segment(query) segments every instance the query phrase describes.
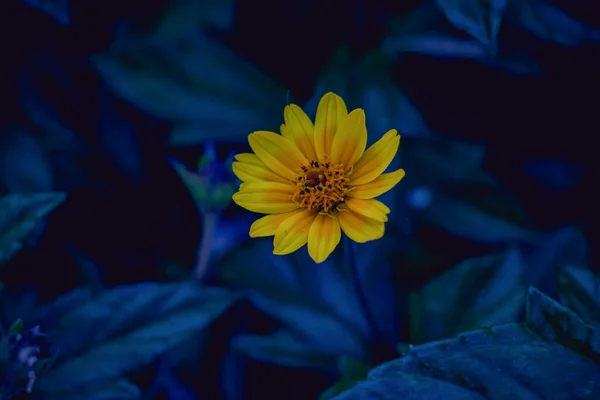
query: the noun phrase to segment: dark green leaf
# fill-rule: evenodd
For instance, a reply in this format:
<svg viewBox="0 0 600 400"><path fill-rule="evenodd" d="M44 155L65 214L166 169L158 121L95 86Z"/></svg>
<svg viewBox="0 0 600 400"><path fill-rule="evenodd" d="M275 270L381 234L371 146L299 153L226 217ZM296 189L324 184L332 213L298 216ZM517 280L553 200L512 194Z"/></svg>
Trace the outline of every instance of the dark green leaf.
<svg viewBox="0 0 600 400"><path fill-rule="evenodd" d="M587 41L596 41L600 40L600 31L590 26L585 24L545 1L537 0L524 0L522 1L512 1L508 3L506 17L507 21L522 27L541 39L563 45L568 46L573 46L580 45Z"/></svg>
<svg viewBox="0 0 600 400"><path fill-rule="evenodd" d="M498 35L504 12L509 0L435 0L448 19L455 27L468 33L489 48L492 54L497 53L497 47Z"/></svg>
<svg viewBox="0 0 600 400"><path fill-rule="evenodd" d="M527 301L527 324L508 324L462 334L459 337L414 347L403 357L384 364L371 371L367 380L338 396L337 400L372 398L385 399L415 399L500 400L511 399L538 400L542 399L569 400L597 399L600 395L600 366L597 361L599 332L583 322L570 311L533 288L529 290ZM580 346L578 350L573 344L585 342L588 347Z"/></svg>
<svg viewBox="0 0 600 400"><path fill-rule="evenodd" d="M586 322L600 327L600 277L592 271L588 269L569 266L562 269L559 275L559 285L558 289L560 297L561 303L578 313Z"/></svg>
<svg viewBox="0 0 600 400"><path fill-rule="evenodd" d="M514 322L523 308L526 288L522 280L525 267L520 252L515 249L510 249L504 254L497 254L465 260L450 270L427 284L418 292L411 294L411 342L420 343L451 337L461 332L508 322Z"/></svg>
<svg viewBox="0 0 600 400"><path fill-rule="evenodd" d="M93 63L110 87L119 95L131 102L141 110L173 124L170 141L173 146L197 145L209 140L236 142L246 141L248 134L255 130L278 130L283 119L282 115L286 97L284 90L250 63L240 57L224 45L201 34L185 36L176 40L166 37L125 38L116 42L108 52L93 59Z"/></svg>
<svg viewBox="0 0 600 400"><path fill-rule="evenodd" d="M90 290L86 288L77 288L55 299L51 302L42 306L36 308L35 315L33 318L36 324L43 326L44 328L49 327L57 321L64 317L64 315L79 306L80 306L91 299L92 294Z"/></svg>
<svg viewBox="0 0 600 400"><path fill-rule="evenodd" d="M38 390L53 393L74 390L104 381L116 379L131 371L146 365L162 353L203 331L236 300L237 296L218 288L204 288L194 283L176 284L145 283L114 288L76 308L59 319L54 327L48 331L60 350L58 363L36 385Z"/></svg>
<svg viewBox="0 0 600 400"><path fill-rule="evenodd" d="M43 218L65 200L66 194L59 192L52 192L50 193L24 194L12 194L0 197L0 265L12 257L23 247L23 243L36 228Z"/></svg>
<svg viewBox="0 0 600 400"><path fill-rule="evenodd" d="M422 211L422 217L427 221L450 233L465 239L480 243L493 244L511 241L517 241L531 243L537 239L538 233L518 226L509 221L497 217L460 200L438 193L434 193L431 202L427 208Z"/></svg>
<svg viewBox="0 0 600 400"><path fill-rule="evenodd" d="M48 400L135 400L141 398L141 393L138 387L132 383L124 379L102 382L88 386L79 390L54 393L39 392L34 389L33 399Z"/></svg>
<svg viewBox="0 0 600 400"><path fill-rule="evenodd" d="M18 319L11 325L7 332L7 335L10 335L14 333L20 334L23 333L24 329L24 325L22 320L20 319Z"/></svg>

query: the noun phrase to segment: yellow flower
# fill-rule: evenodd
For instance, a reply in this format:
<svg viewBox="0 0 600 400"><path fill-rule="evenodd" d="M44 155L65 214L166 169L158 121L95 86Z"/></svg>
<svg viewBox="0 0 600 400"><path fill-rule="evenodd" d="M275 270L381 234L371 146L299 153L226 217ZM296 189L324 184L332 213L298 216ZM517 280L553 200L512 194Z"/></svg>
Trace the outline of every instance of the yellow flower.
<svg viewBox="0 0 600 400"><path fill-rule="evenodd" d="M324 95L319 102L314 124L301 108L293 104L284 108L285 124L281 124L281 134L260 130L249 135L248 141L254 153L237 154L232 170L243 182L232 198L240 206L250 211L267 215L255 221L250 228L250 237L274 236L274 254L281 255L292 253L308 243L308 253L317 264L325 261L339 243L342 230L351 240L361 243L381 238L390 208L374 198L392 189L406 175L403 169L383 174L397 153L400 137L395 129L390 130L378 141L366 150L367 136L364 110L356 109L349 113L342 98L331 92Z"/></svg>

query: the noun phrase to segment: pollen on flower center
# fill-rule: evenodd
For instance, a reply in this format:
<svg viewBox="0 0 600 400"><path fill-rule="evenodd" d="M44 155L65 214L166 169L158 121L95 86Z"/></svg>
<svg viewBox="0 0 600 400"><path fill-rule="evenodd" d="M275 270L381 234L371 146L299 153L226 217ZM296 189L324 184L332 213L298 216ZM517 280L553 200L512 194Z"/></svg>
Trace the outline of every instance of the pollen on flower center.
<svg viewBox="0 0 600 400"><path fill-rule="evenodd" d="M332 165L328 157L322 160L318 161L310 161L308 166L304 164L298 171L298 176L292 181L296 186L295 192L292 196L293 201L297 203L300 207L315 210L321 213L329 213L335 210L336 206L344 201L348 190L347 185L349 180L345 175L346 171L342 164Z"/></svg>

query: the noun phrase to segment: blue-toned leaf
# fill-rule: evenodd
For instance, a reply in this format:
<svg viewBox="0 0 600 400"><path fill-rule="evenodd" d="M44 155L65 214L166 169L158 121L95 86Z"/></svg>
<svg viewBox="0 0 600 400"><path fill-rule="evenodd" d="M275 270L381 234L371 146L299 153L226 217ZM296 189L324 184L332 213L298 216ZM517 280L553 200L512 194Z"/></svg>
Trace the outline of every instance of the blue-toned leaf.
<svg viewBox="0 0 600 400"><path fill-rule="evenodd" d="M517 241L530 243L535 241L538 236L536 232L518 226L509 221L497 217L460 200L438 193L434 193L429 207L421 211L421 216L427 221L454 235L479 243L494 244L512 241Z"/></svg>
<svg viewBox="0 0 600 400"><path fill-rule="evenodd" d="M417 33L386 37L382 44L382 51L387 54L406 53L417 53L444 59L466 59L478 62L492 68L518 75L536 75L542 72L542 68L539 62L526 53L512 52L498 56L491 55L487 46L475 40L458 38L454 37L449 34L431 33Z"/></svg>
<svg viewBox="0 0 600 400"><path fill-rule="evenodd" d="M347 354L362 358L365 354L365 339L368 334L366 320L362 314L354 291L346 275L333 264L334 255L322 265L316 265L308 256L305 249L288 256L272 256L272 241L267 239L257 239L246 249L239 249L223 261L215 271L223 282L233 288L247 290L250 300L262 311L281 322L307 345L333 363L339 356ZM247 260L253 260L252 265L248 265Z"/></svg>
<svg viewBox="0 0 600 400"><path fill-rule="evenodd" d="M508 0L436 0L437 4L444 13L447 18L455 27L468 33L489 48L492 54L496 54L497 48L498 34Z"/></svg>
<svg viewBox="0 0 600 400"><path fill-rule="evenodd" d="M232 343L233 349L238 352L261 362L269 363L291 367L310 367L322 369L333 369L336 358L329 355L325 354L309 342L290 331L281 330L269 335L244 335L236 337Z"/></svg>
<svg viewBox="0 0 600 400"><path fill-rule="evenodd" d="M507 21L522 27L541 39L544 40L567 46L575 46L580 45L588 41L596 41L600 40L600 30L594 28L585 24L545 1L539 0L524 0L522 1L512 1L508 3L506 15Z"/></svg>
<svg viewBox="0 0 600 400"><path fill-rule="evenodd" d="M586 324L570 311L535 289L530 289L527 298L527 324L507 324L481 330L464 333L455 338L412 347L403 357L386 363L372 370L367 379L334 399L341 400L370 398L387 399L408 398L474 400L493 400L516 399L591 400L600 397L600 366L597 361L600 354L600 332Z"/></svg>
<svg viewBox="0 0 600 400"><path fill-rule="evenodd" d="M360 108L365 109L367 128L369 132L369 143L376 141L386 132L391 129L397 129L403 137L426 136L430 135L430 130L423 116L409 98L394 82L391 76L390 66L381 54L375 53L368 56L359 62L350 60L348 52L343 49L339 51L336 61L323 73L314 90L314 95L307 103L305 107L310 117L314 118L317 105L320 99L326 92L333 91L344 99L349 109Z"/></svg>
<svg viewBox="0 0 600 400"><path fill-rule="evenodd" d="M9 134L0 140L0 187L3 187L6 191L23 193L46 192L53 190L54 181L50 164L42 147L37 139L28 133L17 131Z"/></svg>
<svg viewBox="0 0 600 400"><path fill-rule="evenodd" d="M42 221L44 217L64 201L67 196L61 192L50 192L48 193L24 194L11 194L0 197L0 265L15 255L23 246L23 242L28 239Z"/></svg>
<svg viewBox="0 0 600 400"><path fill-rule="evenodd" d="M127 38L117 41L107 53L94 57L93 63L108 85L120 96L131 102L141 110L173 124L170 143L175 146L187 146L200 144L207 140L217 140L223 142L236 142L245 141L249 133L255 130L278 130L283 118L282 113L286 97L284 90L249 62L241 58L225 45L203 35L187 35L177 40L157 37Z"/></svg>
<svg viewBox="0 0 600 400"><path fill-rule="evenodd" d="M36 311L32 318L35 323L43 327L44 330L52 325L54 322L63 318L66 313L90 300L92 296L92 294L90 290L86 288L77 288L55 299L51 302L40 307L36 307Z"/></svg>
<svg viewBox="0 0 600 400"><path fill-rule="evenodd" d="M38 390L50 393L69 391L101 382L118 378L153 361L157 356L184 341L200 334L238 298L234 295L221 289L201 287L193 282L175 284L145 283L114 288L83 304L59 319L53 328L47 330L60 350L58 363L36 384Z"/></svg>
<svg viewBox="0 0 600 400"><path fill-rule="evenodd" d="M331 399L337 395L354 386L359 381L365 380L372 366L366 364L362 361L351 357L342 356L338 361L338 371L341 376L334 384L320 395L319 400L327 400Z"/></svg>
<svg viewBox="0 0 600 400"><path fill-rule="evenodd" d="M563 304L577 313L588 323L600 328L600 277L591 270L584 268L571 266L561 269L559 276L559 283L558 290L561 302Z"/></svg>
<svg viewBox="0 0 600 400"><path fill-rule="evenodd" d="M33 399L48 400L136 400L141 398L141 391L137 386L125 379L118 379L118 380L102 382L82 388L78 390L53 393L49 393L37 391L34 384L34 391L32 395Z"/></svg>
<svg viewBox="0 0 600 400"><path fill-rule="evenodd" d="M451 337L461 332L508 322L515 322L523 307L527 287L523 282L523 272L525 268L521 254L517 249L512 248L503 254L496 254L469 259L464 261L427 284L419 291L411 294L411 342L420 343Z"/></svg>
<svg viewBox="0 0 600 400"><path fill-rule="evenodd" d="M142 157L139 138L132 125L124 118L117 113L112 104L110 95L103 93L101 104L101 144L123 172L136 183L140 182L144 174Z"/></svg>
<svg viewBox="0 0 600 400"><path fill-rule="evenodd" d="M21 0L26 4L32 7L36 8L45 13L48 14L58 22L63 25L70 25L70 14L69 10L70 0Z"/></svg>
<svg viewBox="0 0 600 400"><path fill-rule="evenodd" d="M582 231L578 228L574 226L567 226L545 234L541 236L533 249L525 255L525 261L528 267L525 271L525 278L528 283L542 290L549 295L554 296L557 292L557 271L561 268L571 265L584 266L588 266L588 250L587 241Z"/></svg>
<svg viewBox="0 0 600 400"><path fill-rule="evenodd" d="M213 26L222 29L230 29L233 23L235 8L235 4L234 0L206 0L202 1L186 0L178 0L171 2L168 8L163 14L157 28L156 35L161 37L178 38L191 34L196 34L199 28L205 26Z"/></svg>
<svg viewBox="0 0 600 400"><path fill-rule="evenodd" d="M428 186L451 185L459 183L494 185L495 181L489 173L484 170L483 163L486 152L484 147L478 144L465 142L439 137L433 138L408 138L401 143L402 157L402 167L411 172L402 182L411 186Z"/></svg>
<svg viewBox="0 0 600 400"><path fill-rule="evenodd" d="M574 186L582 179L584 172L584 166L581 164L575 164L551 160L538 159L529 161L523 164L522 168L525 174L552 190L569 190Z"/></svg>

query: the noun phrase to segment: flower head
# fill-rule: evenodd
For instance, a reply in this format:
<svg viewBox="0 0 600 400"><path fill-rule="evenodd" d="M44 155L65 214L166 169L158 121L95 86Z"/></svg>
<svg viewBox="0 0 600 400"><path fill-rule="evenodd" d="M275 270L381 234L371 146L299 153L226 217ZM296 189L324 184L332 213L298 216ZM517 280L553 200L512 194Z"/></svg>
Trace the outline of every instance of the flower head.
<svg viewBox="0 0 600 400"><path fill-rule="evenodd" d="M293 104L286 106L284 110L285 124L281 124L281 134L260 130L249 135L249 144L254 153L238 154L233 165L234 174L243 181L233 199L239 205L253 212L269 214L252 223L250 237L274 236L274 254L282 255L291 253L308 243L308 253L316 263L322 263L340 242L342 230L351 240L361 243L381 238L390 208L374 198L392 189L406 174L403 169L383 174L397 153L400 140L396 130L392 129L366 150L367 136L364 110L356 109L349 113L342 98L331 92L324 95L319 102L314 124L301 108Z"/></svg>

